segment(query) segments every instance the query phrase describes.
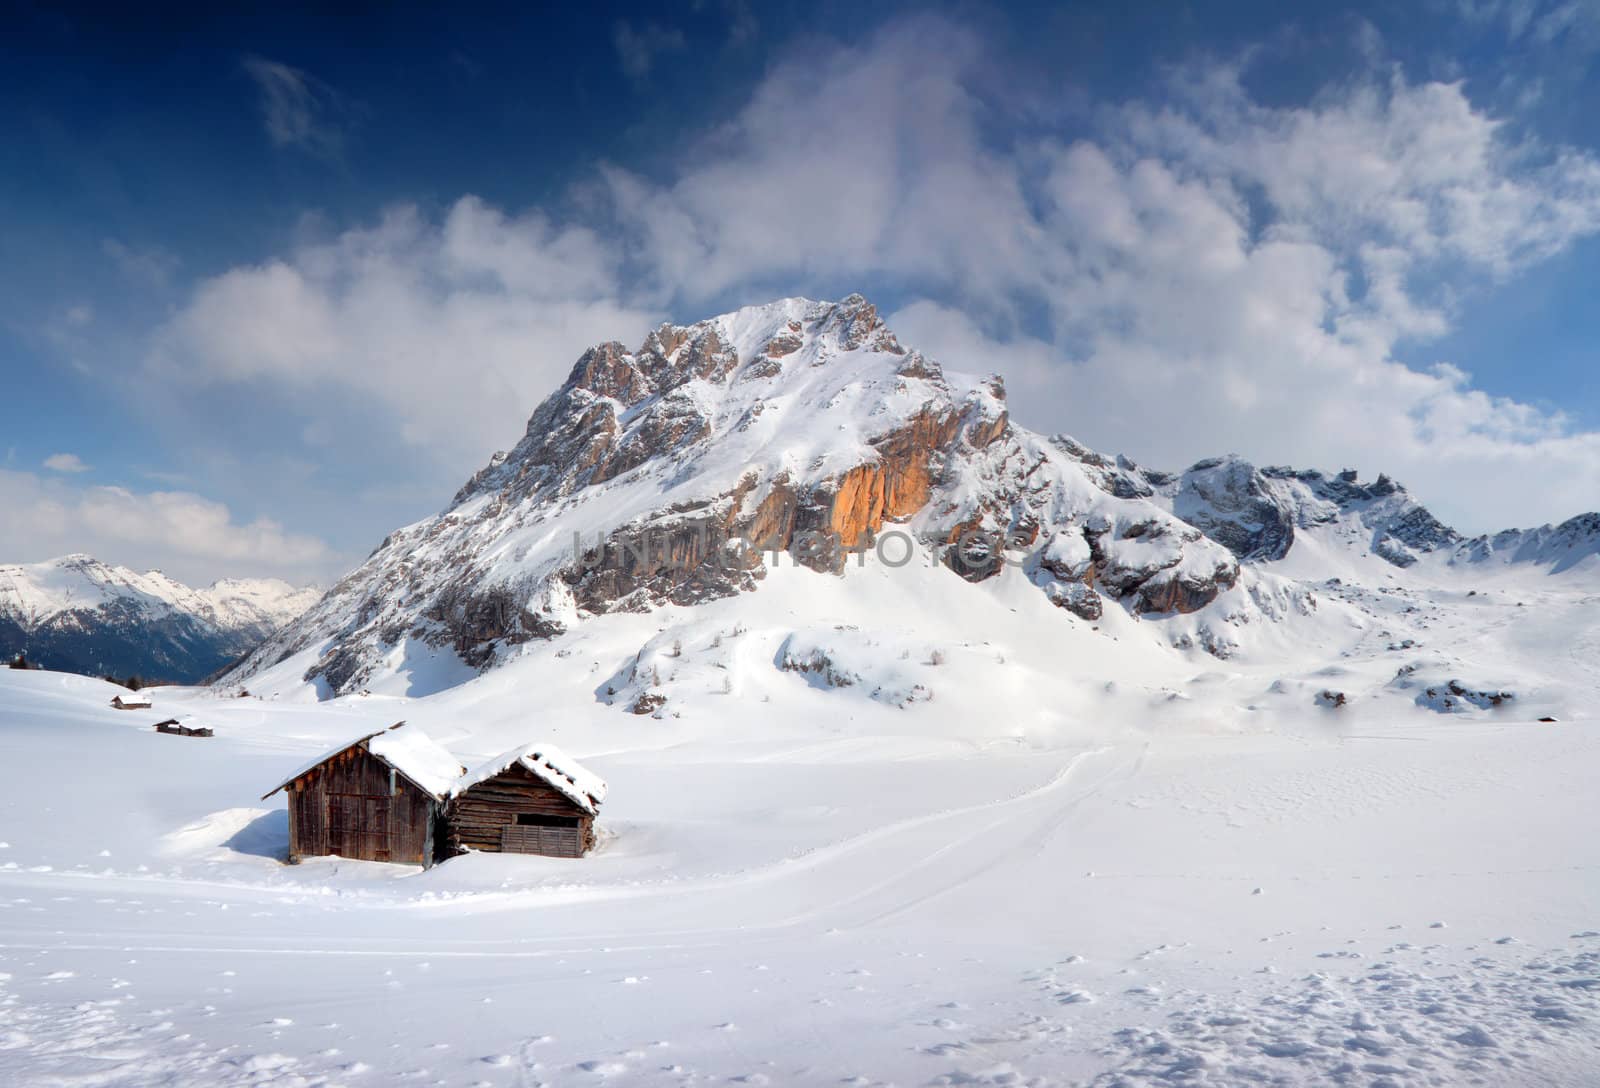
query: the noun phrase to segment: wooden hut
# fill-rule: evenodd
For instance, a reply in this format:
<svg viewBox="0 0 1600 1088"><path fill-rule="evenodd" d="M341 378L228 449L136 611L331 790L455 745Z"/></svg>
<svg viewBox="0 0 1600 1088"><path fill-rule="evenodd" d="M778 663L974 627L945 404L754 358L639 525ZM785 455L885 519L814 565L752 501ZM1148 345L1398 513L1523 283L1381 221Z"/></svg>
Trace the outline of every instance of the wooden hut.
<svg viewBox="0 0 1600 1088"><path fill-rule="evenodd" d="M203 737L208 738L214 735L213 730L209 727L200 726L195 724L193 718L182 720L172 718L154 724L155 731L159 733L191 737Z"/></svg>
<svg viewBox="0 0 1600 1088"><path fill-rule="evenodd" d="M344 858L429 865L436 859L436 833L446 800L465 768L419 728L403 723L354 739L309 763L263 797L263 801L281 789L287 793L289 813L289 861L293 864L308 856L337 855Z"/></svg>
<svg viewBox="0 0 1600 1088"><path fill-rule="evenodd" d="M113 708L121 710L142 709L149 709L153 705L149 697L138 695L117 695L112 698L110 704Z"/></svg>
<svg viewBox="0 0 1600 1088"><path fill-rule="evenodd" d="M445 819L451 852L477 851L522 853L574 858L584 856L595 844L594 822L606 793L606 784L551 744L538 744L514 749L472 770L456 783Z"/></svg>

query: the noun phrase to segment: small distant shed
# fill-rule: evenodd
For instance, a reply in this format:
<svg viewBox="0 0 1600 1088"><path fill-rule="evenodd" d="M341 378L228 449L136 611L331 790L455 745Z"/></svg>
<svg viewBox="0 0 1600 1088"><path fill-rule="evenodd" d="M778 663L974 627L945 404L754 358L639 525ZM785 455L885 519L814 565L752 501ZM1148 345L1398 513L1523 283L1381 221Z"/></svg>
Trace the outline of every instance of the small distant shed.
<svg viewBox="0 0 1600 1088"><path fill-rule="evenodd" d="M332 855L353 859L432 865L436 857L436 835L444 807L465 767L419 728L400 722L388 729L358 737L311 761L264 796L263 800L284 789L289 807L289 862L297 863L307 856Z"/></svg>
<svg viewBox="0 0 1600 1088"><path fill-rule="evenodd" d="M160 733L191 737L210 737L214 736L212 728L198 725L191 719L180 720L176 718L172 718L156 723L153 729Z"/></svg>
<svg viewBox="0 0 1600 1088"><path fill-rule="evenodd" d="M511 750L471 770L455 784L446 818L451 852L476 851L521 853L574 858L584 856L596 843L594 823L606 792L606 783L552 744L536 744Z"/></svg>
<svg viewBox="0 0 1600 1088"><path fill-rule="evenodd" d="M146 709L151 708L152 703L148 697L137 695L117 695L112 698L110 704L113 708L121 710Z"/></svg>

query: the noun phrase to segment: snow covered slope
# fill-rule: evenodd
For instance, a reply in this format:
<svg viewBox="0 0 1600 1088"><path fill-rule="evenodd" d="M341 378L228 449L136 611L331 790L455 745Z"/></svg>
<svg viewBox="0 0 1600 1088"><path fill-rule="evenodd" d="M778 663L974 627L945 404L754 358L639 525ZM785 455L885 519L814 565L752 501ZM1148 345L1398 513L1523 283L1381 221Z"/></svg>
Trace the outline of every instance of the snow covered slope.
<svg viewBox="0 0 1600 1088"><path fill-rule="evenodd" d="M759 592L597 615L474 676L447 646L373 675L373 693L318 702L303 681L304 658L257 674L248 699L222 689L157 689L148 713L107 709L114 688L82 677L0 671L0 1082L229 1087L244 1084L655 1085L1393 1085L1591 1086L1600 1045L1600 790L1600 595L1570 577L1510 569L1478 593L1368 557L1305 612L1223 628L1241 640L1228 661L1174 642L1257 594L1296 588L1266 572L1194 613L1157 620L1114 606L1094 625L1056 607L1021 567L969 587L924 554L906 567L852 566L845 577L786 561L769 569ZM259 795L323 749L405 719L469 767L534 741L555 743L607 783L598 850L584 860L466 854L429 869L322 858L287 867L285 808ZM149 723L178 713L216 729L206 740L157 735ZM1446 707L1426 691L1461 689L1514 696ZM446 687L430 669L465 671Z"/></svg>
<svg viewBox="0 0 1600 1088"><path fill-rule="evenodd" d="M197 681L240 656L300 613L320 596L317 589L298 589L278 580L224 580L196 591L156 571L139 573L80 554L27 565L0 565L0 656L9 659L20 651L43 667L101 675L131 675L181 682Z"/></svg>

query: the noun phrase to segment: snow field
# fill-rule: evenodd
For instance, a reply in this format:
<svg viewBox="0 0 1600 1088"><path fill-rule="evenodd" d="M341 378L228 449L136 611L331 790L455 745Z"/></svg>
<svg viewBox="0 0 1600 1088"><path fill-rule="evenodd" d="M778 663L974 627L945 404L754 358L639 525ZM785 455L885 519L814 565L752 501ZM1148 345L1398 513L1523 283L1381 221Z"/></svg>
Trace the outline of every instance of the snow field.
<svg viewBox="0 0 1600 1088"><path fill-rule="evenodd" d="M1600 1060L1600 799L1593 787L1600 614L1584 582L1508 575L1461 584L1416 571L1392 582L1355 571L1280 622L1261 623L1247 586L1195 617L1141 622L1114 607L1095 625L1053 608L1017 571L962 595L939 593L946 572L865 569L842 580L781 567L755 595L684 610L601 617L464 685L421 645L367 695L317 703L294 660L251 681L252 695L160 688L152 712L110 711L111 685L61 674L0 672L0 1081L29 1085L674 1084L1591 1084ZM283 807L257 798L318 750L406 718L470 765L528 740L552 740L608 781L600 849L585 861L468 855L428 870L327 859L286 867ZM1416 660L1427 674L1514 689L1510 705L1437 714L1394 678ZM1228 608L1247 615L1228 660L1173 645L1173 632L1221 622ZM149 723L182 711L217 729L210 740L156 735ZM783 665L821 653L849 685ZM629 712L643 690L667 696L655 713ZM881 696L919 683L930 696L903 702ZM1348 695L1337 711L1315 705L1327 687Z"/></svg>

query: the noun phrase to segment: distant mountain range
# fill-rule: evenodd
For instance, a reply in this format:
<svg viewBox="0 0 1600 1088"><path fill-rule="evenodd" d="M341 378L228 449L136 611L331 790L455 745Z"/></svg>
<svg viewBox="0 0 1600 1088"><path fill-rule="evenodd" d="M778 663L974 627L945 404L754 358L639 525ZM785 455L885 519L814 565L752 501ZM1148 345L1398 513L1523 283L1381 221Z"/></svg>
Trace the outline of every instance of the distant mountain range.
<svg viewBox="0 0 1600 1088"><path fill-rule="evenodd" d="M157 571L140 573L78 554L36 564L0 566L0 654L7 662L21 652L32 663L54 670L181 683L197 682L239 658L315 602L321 590L297 588L274 579L223 580L203 589L193 589Z"/></svg>
<svg viewBox="0 0 1600 1088"><path fill-rule="evenodd" d="M1399 483L1384 475L1363 483L1353 469L1332 474L1280 466L1259 467L1235 455L1204 459L1181 473L1146 469L1123 457L1109 458L1078 446L1080 461L1105 489L1117 494L1153 500L1228 549L1243 562L1268 563L1289 557L1299 533L1325 531L1347 548L1379 558L1403 569L1427 560L1462 570L1489 564L1520 564L1559 573L1600 555L1600 513L1582 513L1559 524L1468 537L1441 522Z"/></svg>
<svg viewBox="0 0 1600 1088"><path fill-rule="evenodd" d="M1554 572L1600 563L1600 515L1585 514L1557 526L1469 539L1443 524L1390 479L1256 466L1234 457L1204 460L1182 473L1159 472L1095 452L1065 435L1038 435L1011 422L1002 379L964 376L903 345L858 294L836 303L788 298L686 326L662 325L636 349L612 341L584 352L565 383L536 409L520 442L476 473L439 515L393 532L357 571L254 651L229 677L230 684L283 664L326 695L357 691L426 657L452 654L471 669L492 668L525 643L556 638L595 614L695 604L757 590L773 555L849 579L857 551L877 547L892 532L949 570L937 592L954 600L1013 567L1073 621L1094 624L1112 606L1155 621L1187 620L1171 641L1228 656L1244 628L1271 626L1315 608L1311 587L1354 562L1419 573L1512 564Z"/></svg>

